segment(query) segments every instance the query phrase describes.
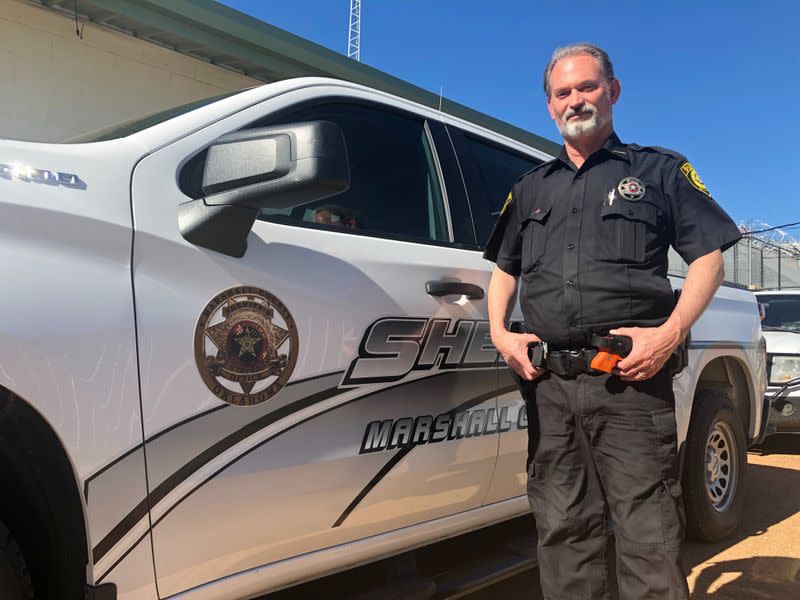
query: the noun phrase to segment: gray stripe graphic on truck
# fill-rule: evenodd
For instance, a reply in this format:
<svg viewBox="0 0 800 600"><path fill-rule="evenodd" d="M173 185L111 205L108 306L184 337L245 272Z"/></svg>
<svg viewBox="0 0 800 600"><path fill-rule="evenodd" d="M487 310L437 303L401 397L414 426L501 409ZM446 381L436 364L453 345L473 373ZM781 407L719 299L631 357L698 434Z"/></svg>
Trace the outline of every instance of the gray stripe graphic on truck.
<svg viewBox="0 0 800 600"><path fill-rule="evenodd" d="M404 458L415 448L422 444L413 443L401 448L398 452L394 454L384 466L362 490L348 506L333 525L332 527L339 527L375 486ZM485 393L466 401L460 405L450 410L445 414L453 415L466 410L496 396L504 394L518 389L518 385L514 384L497 390Z"/></svg>
<svg viewBox="0 0 800 600"><path fill-rule="evenodd" d="M257 426L263 429L276 421L314 404L343 393L353 391L352 389L330 388L293 402L258 419L259 423L247 424L247 435L243 436L236 432L207 449L207 453L191 461L154 489L152 493L135 507L135 515L130 512L95 548L93 553L95 562L99 560L114 547L131 528L147 515L148 506L153 507L168 493L198 469L230 446L226 442L231 441L233 436L244 438L255 432ZM453 371L434 372L429 376L409 381L403 381L383 387L346 400L341 403L314 414L277 432L266 439L248 448L201 481L176 501L152 525L153 529L182 503L207 483L237 462L274 439L309 421L350 404L397 388L415 384L425 385L432 380L459 374ZM128 549L97 581L102 581L132 549ZM490 387L494 387L496 380L493 369L488 369L492 376L487 378ZM490 398L496 395L496 390L481 395ZM150 529L134 542L133 546L140 542L148 533Z"/></svg>
<svg viewBox="0 0 800 600"><path fill-rule="evenodd" d="M299 389L292 394L286 394L281 404L265 403L263 408L259 407L242 411L225 404L220 407L230 409L222 411L212 409L180 423L154 435L147 440L148 463L151 471L164 470L164 464L175 465L167 477L160 476L157 472L151 475L149 501L154 505L201 466L253 433L286 416L322 400L346 391L330 386L338 381L341 371L321 377L315 377L290 383L286 387L294 386ZM114 525L93 548L93 562L99 561L140 520L146 516L148 507L148 497L127 507L128 512L120 514L114 521ZM96 501L91 491L101 485L103 477L113 478L119 470L127 468L129 461L138 467L137 452L141 452L141 445L112 463L112 468L104 468L91 478L87 485L87 500ZM110 504L99 498L98 505L115 507L116 503ZM202 435L199 430L206 430Z"/></svg>

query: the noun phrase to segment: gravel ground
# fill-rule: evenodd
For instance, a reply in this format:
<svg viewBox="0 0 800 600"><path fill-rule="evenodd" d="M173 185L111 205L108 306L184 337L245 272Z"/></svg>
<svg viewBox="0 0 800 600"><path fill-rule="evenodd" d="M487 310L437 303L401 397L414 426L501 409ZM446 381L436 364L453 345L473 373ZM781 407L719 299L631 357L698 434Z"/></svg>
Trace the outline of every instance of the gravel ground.
<svg viewBox="0 0 800 600"><path fill-rule="evenodd" d="M744 520L734 536L722 542L711 544L686 542L684 559L693 600L800 600L800 435L782 434L769 438L763 447L748 453L748 476ZM534 570L469 596L469 600L540 600L537 574Z"/></svg>

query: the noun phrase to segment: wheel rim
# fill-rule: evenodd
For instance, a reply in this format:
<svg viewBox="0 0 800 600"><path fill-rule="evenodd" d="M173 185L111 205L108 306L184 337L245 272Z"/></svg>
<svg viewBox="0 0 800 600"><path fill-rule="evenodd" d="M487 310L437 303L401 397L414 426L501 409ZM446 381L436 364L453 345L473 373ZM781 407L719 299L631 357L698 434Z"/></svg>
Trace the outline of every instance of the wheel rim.
<svg viewBox="0 0 800 600"><path fill-rule="evenodd" d="M717 512L724 512L729 508L735 497L738 480L738 463L734 436L730 427L722 421L717 421L712 428L707 439L705 458L705 470L706 490L712 506Z"/></svg>

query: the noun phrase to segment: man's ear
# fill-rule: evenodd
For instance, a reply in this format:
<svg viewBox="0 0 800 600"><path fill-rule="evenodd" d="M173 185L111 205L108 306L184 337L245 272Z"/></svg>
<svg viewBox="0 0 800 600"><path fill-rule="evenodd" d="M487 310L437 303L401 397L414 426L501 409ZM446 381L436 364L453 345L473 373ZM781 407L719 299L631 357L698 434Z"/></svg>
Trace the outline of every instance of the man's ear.
<svg viewBox="0 0 800 600"><path fill-rule="evenodd" d="M611 81L610 90L610 98L611 104L615 104L618 100L620 96L621 90L621 85L619 80L615 79Z"/></svg>

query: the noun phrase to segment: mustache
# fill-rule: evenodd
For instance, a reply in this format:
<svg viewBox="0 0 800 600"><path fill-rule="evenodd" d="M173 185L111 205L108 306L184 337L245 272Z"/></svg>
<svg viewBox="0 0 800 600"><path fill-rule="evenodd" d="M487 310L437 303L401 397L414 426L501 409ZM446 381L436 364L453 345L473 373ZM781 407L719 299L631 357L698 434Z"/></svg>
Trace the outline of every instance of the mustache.
<svg viewBox="0 0 800 600"><path fill-rule="evenodd" d="M581 114L586 113L593 115L597 115L597 109L593 104L586 103L574 108L568 108L563 114L561 119L565 121L572 116Z"/></svg>

